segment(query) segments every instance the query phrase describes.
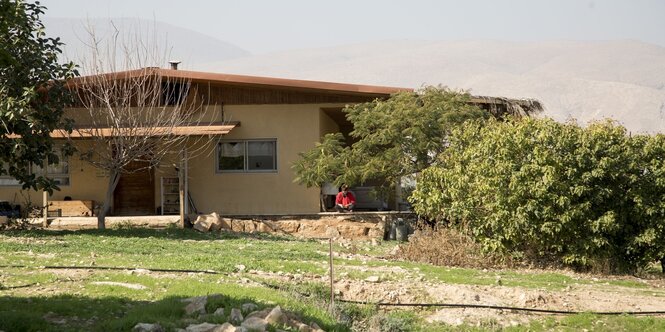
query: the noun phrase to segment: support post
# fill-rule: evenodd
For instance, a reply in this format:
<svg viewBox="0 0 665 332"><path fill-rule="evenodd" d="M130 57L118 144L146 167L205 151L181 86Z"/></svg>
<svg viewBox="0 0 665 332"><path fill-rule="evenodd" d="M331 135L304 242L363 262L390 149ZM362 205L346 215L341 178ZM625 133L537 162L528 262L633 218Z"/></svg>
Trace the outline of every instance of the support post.
<svg viewBox="0 0 665 332"><path fill-rule="evenodd" d="M181 228L185 228L185 213L184 209L185 203L185 198L184 177L185 173L184 169L185 165L184 160L185 155L185 151L183 148L182 155L183 159L181 159L180 164L178 175L179 183L179 204L180 226Z"/></svg>
<svg viewBox="0 0 665 332"><path fill-rule="evenodd" d="M45 190L43 190L43 223L42 227L47 228L48 226L48 192ZM46 157L44 162L45 164L43 168L44 173L44 177L47 177L48 173L48 157Z"/></svg>
<svg viewBox="0 0 665 332"><path fill-rule="evenodd" d="M329 267L330 275L329 273L330 285L330 314L334 316L334 281L333 260L333 238L331 238L333 237L329 238Z"/></svg>
<svg viewBox="0 0 665 332"><path fill-rule="evenodd" d="M189 193L188 172L188 152L186 147L183 152L184 174L184 210L185 216L188 216L190 212L189 211Z"/></svg>

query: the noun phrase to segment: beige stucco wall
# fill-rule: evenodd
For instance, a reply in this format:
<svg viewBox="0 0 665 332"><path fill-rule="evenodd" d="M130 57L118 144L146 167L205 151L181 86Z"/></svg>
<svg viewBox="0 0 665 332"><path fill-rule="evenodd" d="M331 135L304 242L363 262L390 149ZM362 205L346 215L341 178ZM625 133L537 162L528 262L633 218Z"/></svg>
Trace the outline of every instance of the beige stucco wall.
<svg viewBox="0 0 665 332"><path fill-rule="evenodd" d="M76 200L93 200L101 203L104 199L105 191L107 187L108 177L102 172L95 168L87 162L81 159L79 155L76 154L68 158L69 164L70 185L65 186L61 186L59 191L55 191L48 198L52 200L63 200L65 196L69 196ZM0 186L0 200L6 200L13 204L19 204L25 207L30 202L35 206L41 206L43 198L41 191L26 190L22 191L20 186ZM73 143L84 148L86 143L83 141L76 141Z"/></svg>
<svg viewBox="0 0 665 332"><path fill-rule="evenodd" d="M306 188L293 182L295 176L291 168L292 163L298 158L298 153L310 149L320 138L322 125L331 126L327 121L321 121L321 105L263 105L259 106L226 106L224 110L225 118L231 121L240 121L241 125L233 130L222 139L277 139L277 171L265 173L220 173L216 171L216 157L214 153L199 156L189 161L189 188L197 208L203 212L217 212L223 214L267 214L314 213L319 211L319 188Z"/></svg>
<svg viewBox="0 0 665 332"><path fill-rule="evenodd" d="M319 109L319 121L320 135L321 137L329 133L339 132L339 125L323 111Z"/></svg>
<svg viewBox="0 0 665 332"><path fill-rule="evenodd" d="M292 163L298 158L298 153L312 148L322 135L339 130L337 124L321 110L321 107L336 107L344 105L330 104L321 105L308 104L304 105L270 105L224 106L224 118L228 121L240 121L241 125L220 139L277 139L277 171L260 173L221 173L216 171L216 142L208 142L210 149L200 149L196 142L191 144L190 151L199 150L189 161L189 190L199 211L206 213L214 211L223 214L269 214L314 213L319 212L319 188L307 188L293 182L295 176L291 168ZM74 199L95 200L98 205L103 202L108 179L103 173L76 155L70 158L70 186L64 186L53 194L50 199L61 200L68 195ZM175 152L155 170L155 206L161 206L160 181L161 176L177 176L173 165L179 163L179 155ZM24 203L18 192L21 187L0 187L0 200L6 200L20 204ZM42 200L42 192L28 192L34 203L40 204ZM215 112L210 113L218 117L221 107L217 105ZM85 141L78 140L74 144L85 145Z"/></svg>

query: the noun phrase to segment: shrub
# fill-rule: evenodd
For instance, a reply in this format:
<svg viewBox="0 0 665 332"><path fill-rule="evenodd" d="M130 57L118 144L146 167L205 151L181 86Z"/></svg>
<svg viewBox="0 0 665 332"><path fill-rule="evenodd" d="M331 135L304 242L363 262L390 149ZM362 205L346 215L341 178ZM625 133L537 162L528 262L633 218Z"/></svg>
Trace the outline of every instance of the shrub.
<svg viewBox="0 0 665 332"><path fill-rule="evenodd" d="M438 165L429 168L422 173L411 200L418 213L437 220L449 220L454 225L466 225L468 232L486 252L515 252L537 259L555 259L567 265L580 268L609 263L612 270L632 270L665 255L664 246L656 240L665 234L663 227L665 212L665 141L663 136L629 136L624 128L610 121L595 123L583 128L573 123L562 124L548 119L524 119L505 122L469 122L452 133L448 150L442 156Z"/></svg>

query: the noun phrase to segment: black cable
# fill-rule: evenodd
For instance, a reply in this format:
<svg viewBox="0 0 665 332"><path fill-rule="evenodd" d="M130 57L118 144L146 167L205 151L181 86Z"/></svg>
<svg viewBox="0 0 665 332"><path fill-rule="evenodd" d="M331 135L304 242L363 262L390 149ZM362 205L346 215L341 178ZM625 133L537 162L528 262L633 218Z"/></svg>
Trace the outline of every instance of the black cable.
<svg viewBox="0 0 665 332"><path fill-rule="evenodd" d="M341 299L336 299L337 301L345 303L380 306L413 307L436 307L459 308L475 308L499 310L507 310L540 313L569 315L587 313L585 314L606 315L665 315L665 311L636 311L614 312L573 311L515 307L474 304L444 303L388 303L380 302L376 303ZM89 269L112 270L134 270L138 268L99 266L41 266L38 268L51 269ZM141 269L153 272L197 273L224 275L229 275L227 273L210 270L169 269L151 268L141 268ZM0 265L0 268L35 268L22 265ZM261 282L265 286L278 289L281 287ZM11 288L28 287L32 285L25 285L23 286L17 286Z"/></svg>
<svg viewBox="0 0 665 332"><path fill-rule="evenodd" d="M86 269L109 270L133 270L140 269L149 271L154 272L163 272L186 273L200 273L209 274L228 275L228 273L220 272L212 270L200 270L178 269L147 268L114 267L110 266L35 266L13 265L0 265L0 268L32 268L55 269Z"/></svg>
<svg viewBox="0 0 665 332"><path fill-rule="evenodd" d="M581 313L600 315L665 315L665 311L637 311L615 312L576 311L556 310L529 308L490 305L470 304L444 303L386 303L380 302L376 303L339 299L337 301L346 303L383 306L393 306L416 307L437 307L460 308L478 308L500 310L507 310L533 312L539 313L562 314L568 315L571 314L583 314Z"/></svg>
<svg viewBox="0 0 665 332"><path fill-rule="evenodd" d="M0 285L0 290L5 290L21 288L26 288L34 286L40 284L38 283L29 283L31 284L27 284L15 286L4 286Z"/></svg>

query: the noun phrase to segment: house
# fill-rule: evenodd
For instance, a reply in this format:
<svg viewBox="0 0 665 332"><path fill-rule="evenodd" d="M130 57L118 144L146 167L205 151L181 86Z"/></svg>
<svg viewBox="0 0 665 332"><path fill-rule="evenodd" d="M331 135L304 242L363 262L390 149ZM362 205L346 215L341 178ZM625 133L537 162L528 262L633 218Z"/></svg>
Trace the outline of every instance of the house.
<svg viewBox="0 0 665 332"><path fill-rule="evenodd" d="M95 137L129 137L146 135L151 130L155 140L166 134L184 138L184 147L175 150L158 164L143 167L139 156L128 166L137 170L121 176L110 202L112 215L178 214L180 209L180 189L184 187L184 212L215 212L226 215L317 214L320 208L320 189L307 187L294 183L295 175L291 167L301 152L311 149L325 134L336 132L347 134L353 129L342 110L346 105L387 98L396 92L413 90L404 88L349 84L224 74L178 70L176 65L170 69L148 68L83 77L69 83L73 91L77 91L82 102L96 89L81 92L86 81L101 85L110 84L114 90L117 82L133 80L158 80L158 90L142 94L116 95L110 94L109 98L131 100L130 111L139 112L144 98L159 98L159 106L171 113L190 107L202 116L194 123L182 123L175 127L149 128L133 125L118 129L97 125L99 121L82 103L66 110L66 116L75 120L78 129L71 133L55 132L51 135L58 140L70 139L79 152L48 167L47 174L59 184L60 189L47 198L50 210L68 216L96 214L106 196L109 180L109 173L92 165L86 151L100 150L92 144ZM472 102L500 116L505 113L525 113L542 108L537 101L519 100L491 97L473 97ZM24 206L43 206L43 192L23 191L13 178L0 176L0 200ZM367 188L358 188L357 197L371 206L373 202L363 195ZM34 166L33 171L39 174L41 168Z"/></svg>
<svg viewBox="0 0 665 332"><path fill-rule="evenodd" d="M197 137L213 138L202 142L208 145L205 153L191 154L186 161L186 187L190 203L185 209L208 213L214 211L223 214L302 214L319 212L319 189L304 187L293 182L294 176L291 165L298 157L298 153L310 149L324 134L340 131L347 134L352 128L342 112L344 105L388 97L394 93L411 89L224 74L155 68L143 69L102 75L108 81L149 76L172 82L186 82L186 84L161 84L165 90L163 102L168 105L199 100L207 114L204 121L193 125L170 129L193 140ZM159 164L121 177L113 196L111 215L145 215L178 212L178 170L183 165L181 154L175 153ZM72 214L91 214L104 201L108 180L108 173L91 165L83 154L93 135L80 130L69 134L63 132L51 134L57 139L70 138L80 152L61 160L58 164L49 166L48 173L61 187L47 199L52 202L72 201L87 202L88 212L85 207ZM0 199L16 204L38 206L42 204L42 192L23 191L13 178L0 176ZM78 128L84 128L92 122L83 107L72 107L66 111L66 116L75 119ZM96 135L119 135L108 128L97 128ZM35 166L34 172L42 171Z"/></svg>

